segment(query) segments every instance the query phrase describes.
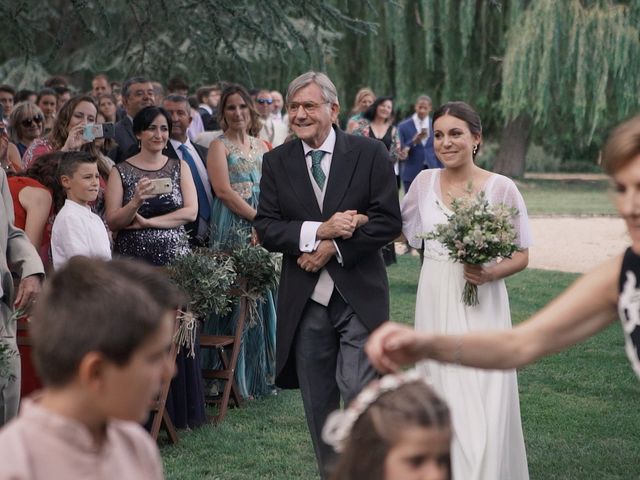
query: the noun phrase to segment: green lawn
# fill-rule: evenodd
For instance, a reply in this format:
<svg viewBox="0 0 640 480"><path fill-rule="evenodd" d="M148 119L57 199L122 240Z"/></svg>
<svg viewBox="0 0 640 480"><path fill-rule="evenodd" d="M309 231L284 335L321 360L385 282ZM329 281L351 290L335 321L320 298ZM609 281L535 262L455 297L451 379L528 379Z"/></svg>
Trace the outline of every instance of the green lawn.
<svg viewBox="0 0 640 480"><path fill-rule="evenodd" d="M616 211L612 203L608 181L604 180L595 181L575 180L539 180L527 179L516 182L524 198L529 214L538 215L558 214L571 215L615 215Z"/></svg>
<svg viewBox="0 0 640 480"><path fill-rule="evenodd" d="M635 406L640 398L640 386L625 359L620 328L617 324L584 344L525 368L519 374L521 409L531 477L535 480L568 479L623 479L638 478L640 471L638 462L640 415ZM247 403L245 408L230 411L224 423L217 427L206 427L190 432L180 432L180 445L161 447L167 479L315 479L315 463L306 427L300 398L297 391L283 391L279 395ZM574 279L575 275L529 269L508 280L514 323L525 319L559 293ZM404 256L390 270L392 319L411 324L420 261L416 257Z"/></svg>

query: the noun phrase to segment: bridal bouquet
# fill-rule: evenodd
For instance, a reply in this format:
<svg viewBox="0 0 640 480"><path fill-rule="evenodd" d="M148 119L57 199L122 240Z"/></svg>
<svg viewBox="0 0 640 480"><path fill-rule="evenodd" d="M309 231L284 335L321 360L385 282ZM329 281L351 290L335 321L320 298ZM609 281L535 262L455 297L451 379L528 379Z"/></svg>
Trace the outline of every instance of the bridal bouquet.
<svg viewBox="0 0 640 480"><path fill-rule="evenodd" d="M511 220L518 213L517 209L509 207L502 203L491 205L482 191L474 197L466 197L454 199L451 206L452 214L446 215L449 222L437 225L434 231L426 234L417 235L421 238L439 241L448 250L450 258L455 261L478 265L483 264L498 258L509 258L518 250L518 246L515 242L518 237ZM466 281L463 291L462 300L465 305L470 306L478 305L477 286Z"/></svg>

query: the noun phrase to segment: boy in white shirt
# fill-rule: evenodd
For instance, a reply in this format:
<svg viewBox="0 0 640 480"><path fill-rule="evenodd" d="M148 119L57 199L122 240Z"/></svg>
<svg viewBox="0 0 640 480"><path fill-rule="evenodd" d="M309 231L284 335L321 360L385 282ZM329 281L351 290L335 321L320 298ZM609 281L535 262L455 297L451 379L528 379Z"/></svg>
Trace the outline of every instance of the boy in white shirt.
<svg viewBox="0 0 640 480"><path fill-rule="evenodd" d="M161 480L163 476L161 459L155 443L139 423L147 419L151 404L160 392L162 381L170 379L176 368L169 354L177 306L183 302L183 296L167 277L151 266L129 260L105 261L76 256L48 279L33 312L30 328L35 366L44 385L40 394L24 399L18 416L0 430L0 479L64 480L109 479Z"/></svg>
<svg viewBox="0 0 640 480"><path fill-rule="evenodd" d="M58 169L58 179L65 191L67 198L63 207L58 213L53 224L51 241L52 257L54 269L58 269L72 257L77 255L104 259L111 259L111 247L108 234L102 219L91 211L89 203L96 200L99 190L99 175L96 158L89 152L67 152L60 161Z"/></svg>

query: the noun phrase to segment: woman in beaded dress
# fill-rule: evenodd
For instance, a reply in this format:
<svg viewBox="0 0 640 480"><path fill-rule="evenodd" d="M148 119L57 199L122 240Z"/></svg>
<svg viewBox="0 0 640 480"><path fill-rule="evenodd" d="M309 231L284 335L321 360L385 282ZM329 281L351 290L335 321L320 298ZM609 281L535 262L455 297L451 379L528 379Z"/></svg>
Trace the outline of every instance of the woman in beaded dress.
<svg viewBox="0 0 640 480"><path fill-rule="evenodd" d="M188 240L184 226L196 218L198 205L196 190L188 165L183 161L166 157L162 152L166 145L171 127L171 118L164 109L151 106L141 110L133 119L133 130L140 143L140 152L114 167L109 178L107 193L107 219L110 229L115 233L114 254L141 259L157 266L165 266L178 256L189 252ZM192 359L182 347L177 358L177 373L172 381L167 402L167 410L177 428L196 427L205 422L204 395L200 373L199 351ZM154 194L152 179L169 179L172 188L168 193Z"/></svg>
<svg viewBox="0 0 640 480"><path fill-rule="evenodd" d="M212 204L210 246L213 250L228 252L249 242L257 242L251 224L256 214L263 155L267 149L263 141L249 134L259 129L258 116L248 92L241 85L229 85L222 93L219 108L219 121L224 133L210 144L207 162L207 168L215 197ZM247 398L266 394L273 390L275 363L275 328L276 320L273 296L269 293L266 301L259 306L259 318L246 324L236 370L236 381L243 397ZM222 318L213 316L205 329L212 333L229 335L233 333L239 311L236 305L232 314Z"/></svg>

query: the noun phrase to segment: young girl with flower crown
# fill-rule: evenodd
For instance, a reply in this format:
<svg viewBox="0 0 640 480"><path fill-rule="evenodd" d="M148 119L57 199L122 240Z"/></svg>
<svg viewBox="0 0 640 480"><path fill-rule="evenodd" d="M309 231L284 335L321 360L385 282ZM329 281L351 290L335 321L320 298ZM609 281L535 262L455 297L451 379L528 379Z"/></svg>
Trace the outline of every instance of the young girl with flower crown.
<svg viewBox="0 0 640 480"><path fill-rule="evenodd" d="M396 480L451 480L450 449L452 432L448 407L430 388L421 374L414 370L400 374L386 376L365 388L347 409L333 412L329 417L323 430L323 439L341 454L330 480Z"/></svg>

